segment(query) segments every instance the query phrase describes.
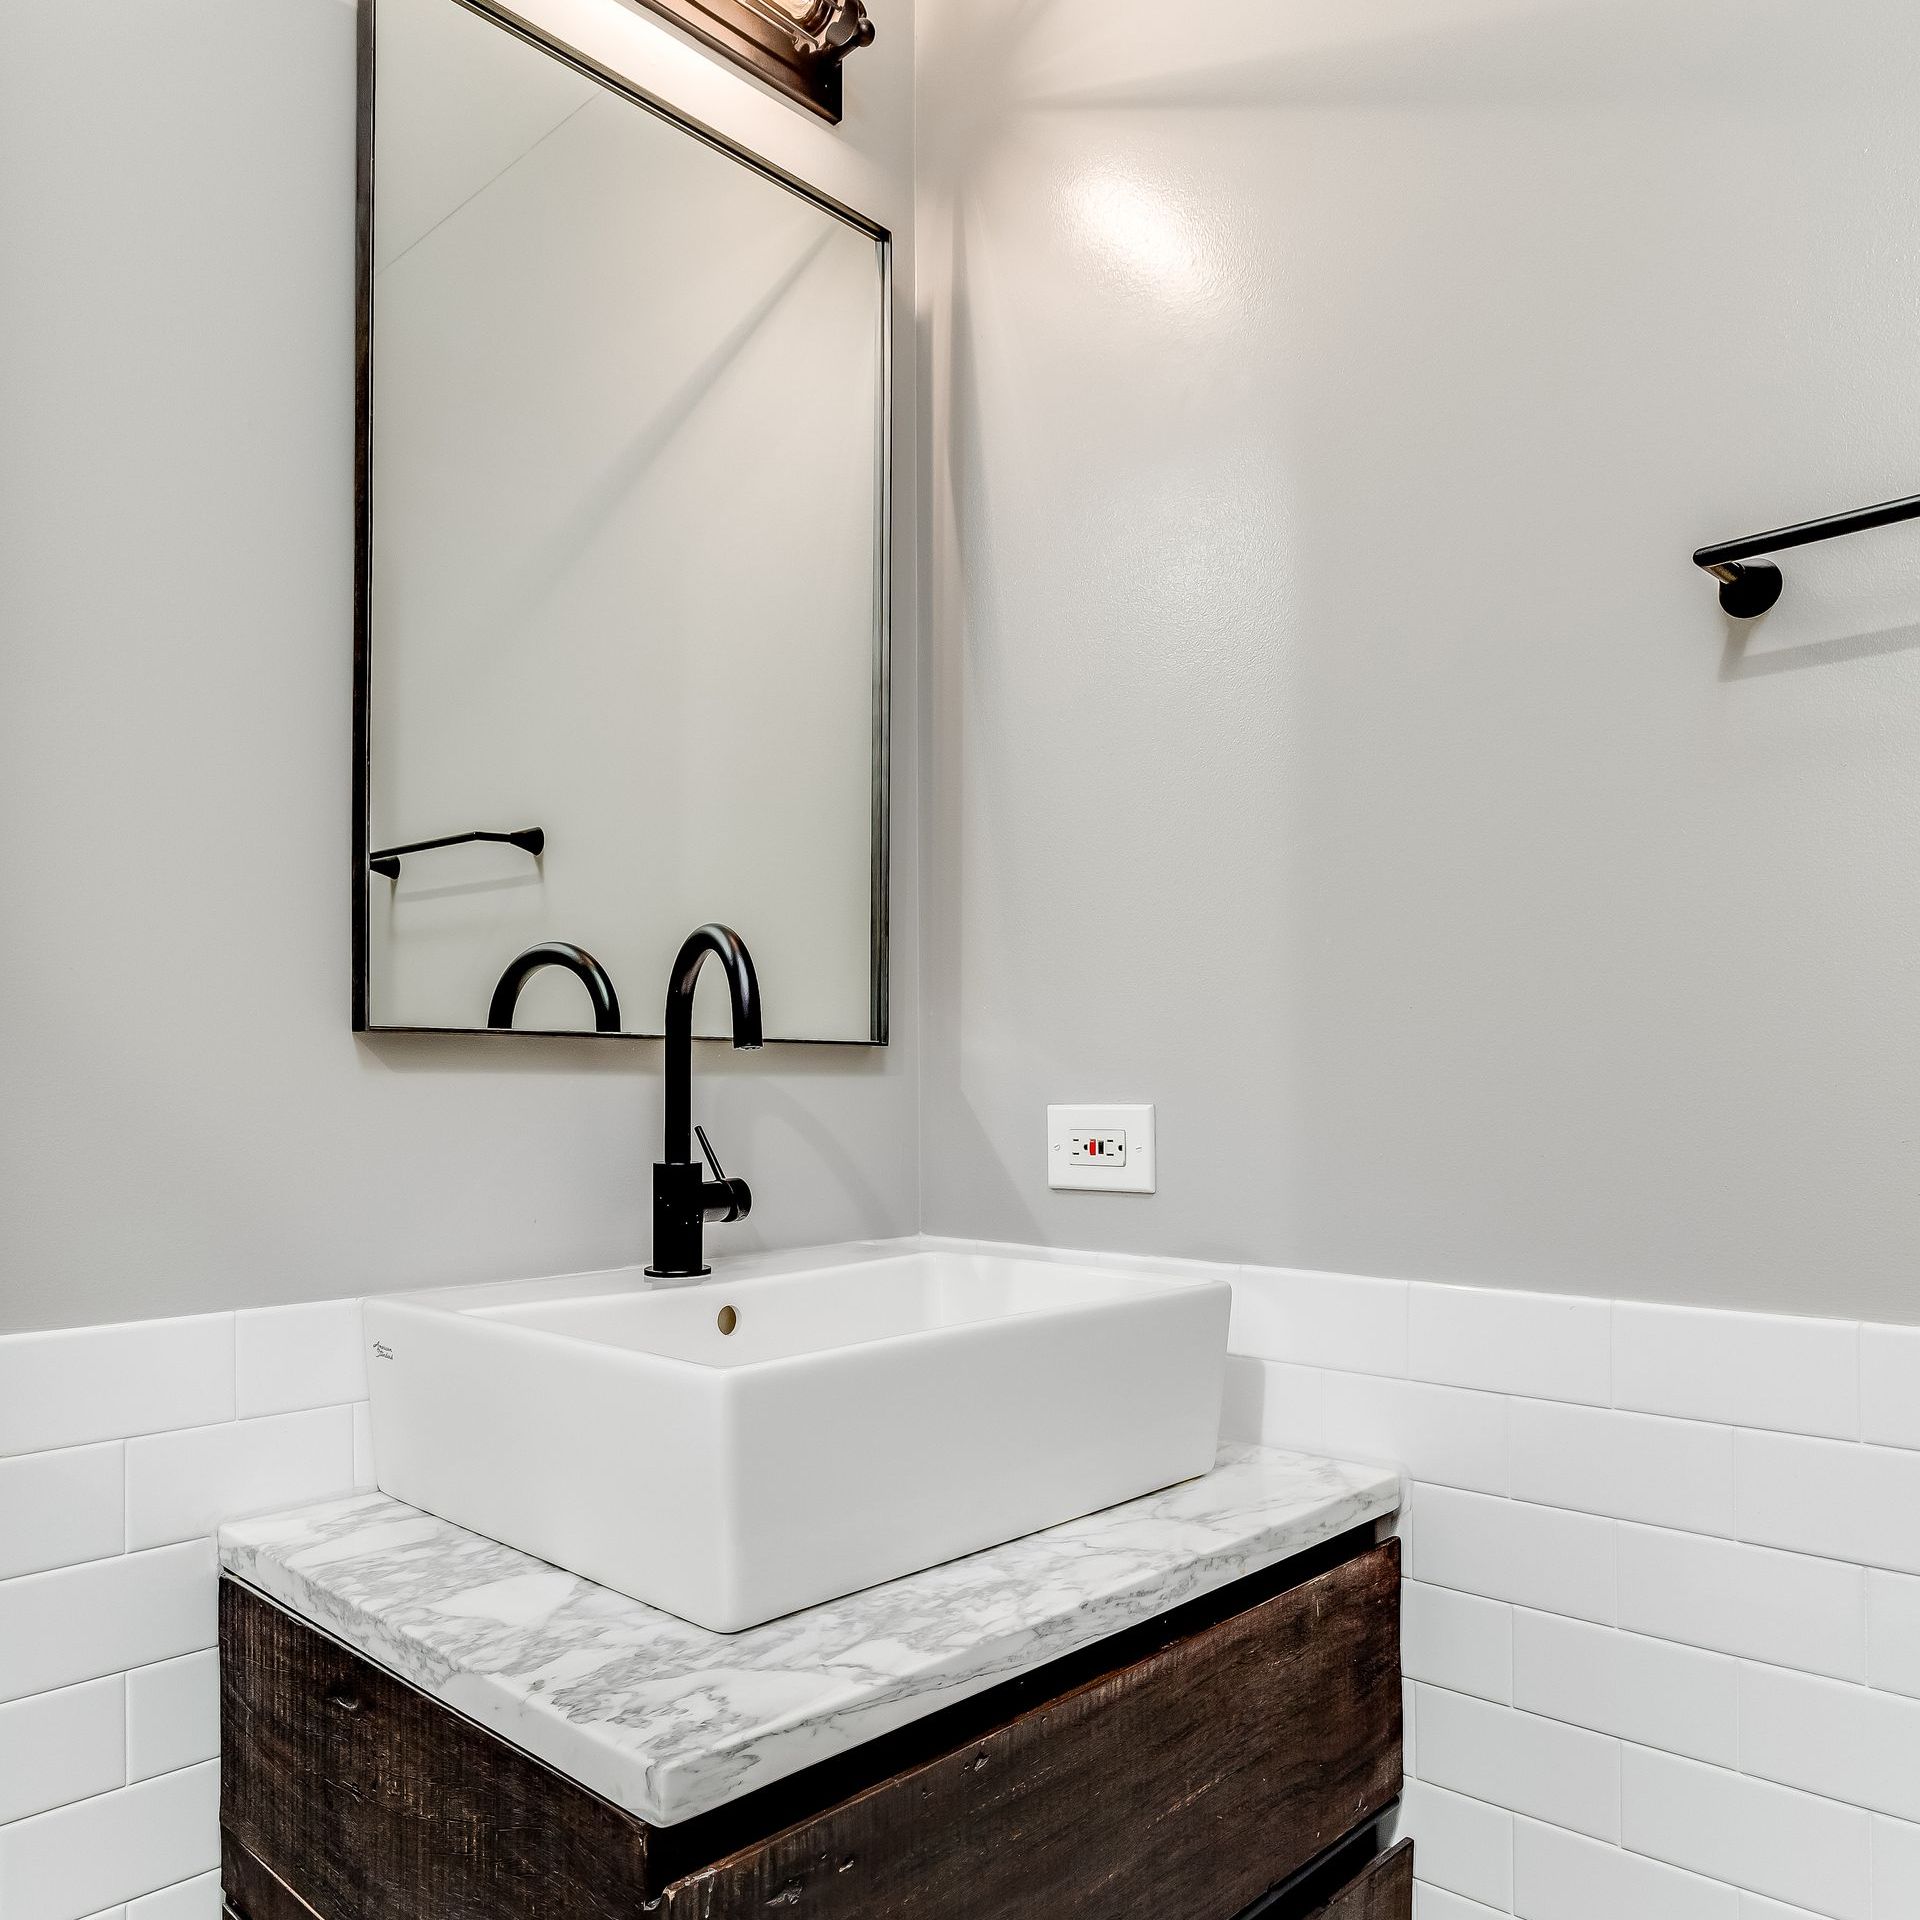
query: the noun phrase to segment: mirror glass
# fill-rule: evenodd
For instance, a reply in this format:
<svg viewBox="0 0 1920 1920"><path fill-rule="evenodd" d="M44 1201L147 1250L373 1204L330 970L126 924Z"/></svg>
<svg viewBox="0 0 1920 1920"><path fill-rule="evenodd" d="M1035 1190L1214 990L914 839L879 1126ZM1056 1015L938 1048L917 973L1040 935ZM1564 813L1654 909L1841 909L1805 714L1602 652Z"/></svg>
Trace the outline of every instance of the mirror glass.
<svg viewBox="0 0 1920 1920"><path fill-rule="evenodd" d="M658 1034L670 963L688 931L716 919L737 929L757 962L769 1039L885 1041L889 240L882 230L720 141L508 17L464 0L363 0L362 158L373 214L363 247L360 761L356 1024L367 1029L481 1030L498 1021L496 989L519 955L553 942L588 954L608 985L601 1014L581 977L553 965L529 974L514 1010L515 1028ZM707 985L695 1030L725 1032L724 994Z"/></svg>

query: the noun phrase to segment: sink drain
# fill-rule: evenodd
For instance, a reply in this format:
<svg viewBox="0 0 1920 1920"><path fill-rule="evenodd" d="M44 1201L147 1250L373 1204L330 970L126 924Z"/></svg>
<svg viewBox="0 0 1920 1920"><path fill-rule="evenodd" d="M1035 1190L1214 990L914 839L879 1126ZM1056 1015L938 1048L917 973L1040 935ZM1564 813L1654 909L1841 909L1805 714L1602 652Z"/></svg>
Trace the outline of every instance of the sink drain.
<svg viewBox="0 0 1920 1920"><path fill-rule="evenodd" d="M735 1310L730 1304L722 1307L717 1317L717 1326L722 1335L731 1335L735 1330L738 1323L738 1317Z"/></svg>

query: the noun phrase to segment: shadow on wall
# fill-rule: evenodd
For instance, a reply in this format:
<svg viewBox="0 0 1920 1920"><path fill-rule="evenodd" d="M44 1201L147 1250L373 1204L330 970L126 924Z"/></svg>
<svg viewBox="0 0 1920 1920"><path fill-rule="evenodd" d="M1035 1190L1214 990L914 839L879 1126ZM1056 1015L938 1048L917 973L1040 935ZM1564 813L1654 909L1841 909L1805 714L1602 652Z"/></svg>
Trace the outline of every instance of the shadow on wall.
<svg viewBox="0 0 1920 1920"><path fill-rule="evenodd" d="M965 81L973 130L1001 103L1006 115L1037 109L1225 111L1507 103L1525 108L1641 95L1649 83L1742 105L1761 91L1802 103L1812 94L1857 107L1864 91L1895 92L1902 83L1888 69L1871 19L1824 16L1792 70L1783 72L1763 42L1730 35L1718 6L1676 7L1667 0L1600 0L1574 5L1534 5L1525 0L1469 0L1438 13L1426 0L1394 0L1361 16L1328 0L1275 9L1265 0L1227 0L1183 22L1172 47L1158 18L1147 32L1128 31L1129 10L1102 0L1011 0L994 10L974 3L933 13L918 28L924 67ZM943 104L940 120L953 127L956 115Z"/></svg>
<svg viewBox="0 0 1920 1920"><path fill-rule="evenodd" d="M1754 651L1750 644L1764 624L1764 615L1760 622L1729 621L1719 674L1723 682L1846 663L1920 648L1920 622L1771 651Z"/></svg>
<svg viewBox="0 0 1920 1920"><path fill-rule="evenodd" d="M635 431L620 454L583 492L574 512L537 551L506 594L491 633L482 633L476 649L508 649L519 641L534 609L544 603L603 535L667 446L674 442L748 347L760 336L834 238L825 231L794 258L753 305L688 374L677 390Z"/></svg>
<svg viewBox="0 0 1920 1920"><path fill-rule="evenodd" d="M838 1191L851 1197L868 1220L886 1221L890 1207L862 1160L848 1148L837 1129L778 1084L766 1083L751 1088L752 1108L737 1116L750 1129L746 1151L751 1152L761 1131L778 1125L805 1146L812 1164L828 1175ZM880 1049L863 1049L864 1063L869 1071L877 1070L881 1059ZM796 1053L823 1053L828 1049L789 1049ZM734 1243L738 1250L750 1243L744 1238ZM839 1054L848 1050L835 1048L830 1051ZM750 1244L759 1244L756 1232Z"/></svg>
<svg viewBox="0 0 1920 1920"><path fill-rule="evenodd" d="M1262 1437L1266 1407L1268 1367L1261 1360L1231 1353L1227 1361L1221 1428L1224 1437L1250 1440Z"/></svg>

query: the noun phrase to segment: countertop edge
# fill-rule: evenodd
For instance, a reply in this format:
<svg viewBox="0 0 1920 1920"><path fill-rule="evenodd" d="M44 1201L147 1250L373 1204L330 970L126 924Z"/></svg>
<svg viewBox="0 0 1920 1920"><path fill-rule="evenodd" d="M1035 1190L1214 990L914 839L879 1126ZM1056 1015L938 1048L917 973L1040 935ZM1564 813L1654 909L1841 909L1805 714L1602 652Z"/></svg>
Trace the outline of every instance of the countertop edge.
<svg viewBox="0 0 1920 1920"><path fill-rule="evenodd" d="M350 1604L243 1536L244 1521L221 1527L218 1538L221 1571L450 1709L651 1826L672 1827L1115 1635L1396 1512L1403 1494L1397 1470L1312 1457L1350 1477L1343 1490L1280 1511L1270 1529L1217 1549L1198 1551L1181 1566L1146 1570L1119 1587L1042 1619L994 1631L858 1700L822 1711L804 1704L785 1719L720 1738L698 1752L655 1759L595 1732L601 1723L568 1719L545 1700L500 1676L460 1666L415 1636L394 1630L375 1609Z"/></svg>

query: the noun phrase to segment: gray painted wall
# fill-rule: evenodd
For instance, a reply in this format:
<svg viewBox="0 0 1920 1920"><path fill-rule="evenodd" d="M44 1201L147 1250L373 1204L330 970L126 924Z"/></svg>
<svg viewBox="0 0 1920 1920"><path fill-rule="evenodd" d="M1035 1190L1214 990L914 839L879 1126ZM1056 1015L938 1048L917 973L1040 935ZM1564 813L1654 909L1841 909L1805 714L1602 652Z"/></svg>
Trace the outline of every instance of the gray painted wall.
<svg viewBox="0 0 1920 1920"><path fill-rule="evenodd" d="M1687 558L1695 544L1920 489L1920 14L1903 0L1826 7L1689 0L1218 1L1179 18L1147 0L921 0L921 301L928 356L925 1221L929 1229L1421 1277L1920 1320L1920 530L1882 534L1791 561L1788 600L1756 630L1731 626ZM1044 1103L1095 1098L1159 1103L1160 1193L1150 1199L1049 1195L1042 1180Z"/></svg>
<svg viewBox="0 0 1920 1920"><path fill-rule="evenodd" d="M1730 628L1684 557L1695 542L1920 486L1911 316L1920 306L1920 19L1897 0L1830 9L1620 0L1399 0L1373 9L1221 0L1168 33L1147 0L920 0L925 675L899 646L895 1049L703 1056L707 1113L761 1198L746 1245L911 1228L1918 1320L1920 545L1895 532L1795 560L1789 601L1752 633ZM7 355L1 363L0 734L0 1329L52 1325L628 1260L642 1247L658 1078L646 1051L355 1042L345 1029L351 10L339 0L93 0L9 11L0 27ZM624 47L638 75L894 225L910 286L908 9L880 1L881 43L852 67L849 130L832 136L619 8L546 0ZM1049 1195L1040 1164L1046 1100L1157 1101L1162 1191L1149 1200ZM916 918L924 885L925 1092L915 1098Z"/></svg>
<svg viewBox="0 0 1920 1920"><path fill-rule="evenodd" d="M88 0L0 14L0 202L7 351L0 359L0 646L0 1083L0 1331L258 1304L437 1281L626 1263L644 1254L660 1116L656 1048L566 1043L357 1042L347 1030L354 8L340 0ZM898 641L895 1047L701 1051L696 1101L728 1160L756 1189L754 1220L715 1242L776 1245L909 1230L916 1224L914 654L910 616ZM849 76L849 129L836 135L626 10L595 0L546 0L557 29L895 228L900 286L911 286L911 30L903 6ZM911 493L900 528L904 608L912 614ZM902 304L903 379L912 392L912 327Z"/></svg>

